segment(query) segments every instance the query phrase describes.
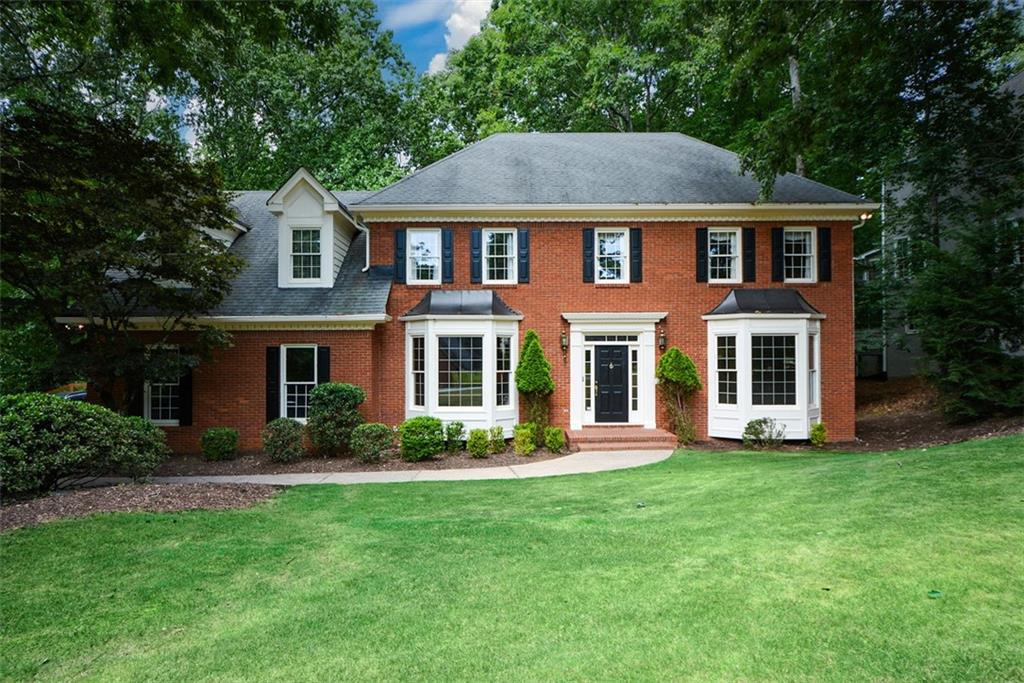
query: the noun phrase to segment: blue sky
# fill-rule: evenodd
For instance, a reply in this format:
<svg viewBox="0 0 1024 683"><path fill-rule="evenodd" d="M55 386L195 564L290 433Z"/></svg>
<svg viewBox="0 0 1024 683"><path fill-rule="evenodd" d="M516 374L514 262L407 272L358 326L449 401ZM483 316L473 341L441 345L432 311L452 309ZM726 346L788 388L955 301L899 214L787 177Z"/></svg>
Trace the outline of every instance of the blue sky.
<svg viewBox="0 0 1024 683"><path fill-rule="evenodd" d="M470 37L479 31L480 22L485 18L490 6L490 0L377 0L378 12L384 28L393 31L406 56L420 73L442 69L449 51L461 48Z"/></svg>

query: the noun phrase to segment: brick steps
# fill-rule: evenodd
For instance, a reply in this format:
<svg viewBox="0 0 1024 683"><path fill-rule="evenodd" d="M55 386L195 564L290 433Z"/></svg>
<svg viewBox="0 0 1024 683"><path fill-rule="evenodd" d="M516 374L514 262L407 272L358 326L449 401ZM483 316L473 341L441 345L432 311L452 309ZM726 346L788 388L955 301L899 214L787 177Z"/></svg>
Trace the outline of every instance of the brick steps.
<svg viewBox="0 0 1024 683"><path fill-rule="evenodd" d="M570 443L574 448L583 451L612 450L649 450L675 448L677 444L675 435L665 430L618 426L588 426L581 430L570 430L568 434Z"/></svg>

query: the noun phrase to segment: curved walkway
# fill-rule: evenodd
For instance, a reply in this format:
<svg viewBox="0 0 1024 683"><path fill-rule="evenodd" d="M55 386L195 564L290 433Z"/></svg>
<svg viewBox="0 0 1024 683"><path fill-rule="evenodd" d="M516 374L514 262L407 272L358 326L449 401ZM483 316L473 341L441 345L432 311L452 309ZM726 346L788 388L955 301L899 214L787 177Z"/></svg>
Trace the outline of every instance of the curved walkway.
<svg viewBox="0 0 1024 683"><path fill-rule="evenodd" d="M167 476L151 478L153 483L177 484L190 483L252 483L276 485L387 483L418 481L455 481L534 478L597 472L631 468L651 464L667 459L674 451L667 449L643 451L591 451L571 454L557 459L511 466L435 470L418 470L363 472L186 476ZM115 480L107 479L102 483L114 483Z"/></svg>

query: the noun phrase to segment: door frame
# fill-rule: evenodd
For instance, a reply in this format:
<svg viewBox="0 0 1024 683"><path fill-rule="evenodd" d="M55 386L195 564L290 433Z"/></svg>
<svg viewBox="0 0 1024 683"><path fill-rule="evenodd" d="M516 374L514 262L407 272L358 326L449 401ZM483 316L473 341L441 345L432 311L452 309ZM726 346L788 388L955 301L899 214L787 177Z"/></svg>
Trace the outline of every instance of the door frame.
<svg viewBox="0 0 1024 683"><path fill-rule="evenodd" d="M586 312L582 313L563 313L562 317L569 323L570 407L570 429L578 430L586 426L599 424L604 425L641 426L647 428L656 428L656 389L655 380L656 352L655 348L656 324L666 317L667 312L645 312L611 313ZM596 362L594 347L603 343L630 347L627 355L630 362L633 349L637 351L637 409L633 410L631 396L627 397L630 418L624 423L596 423L595 418L596 397L591 384L591 400L589 410L585 404L584 363L585 350L590 349L592 363ZM636 340L632 342L621 341L587 342L584 337L598 335L636 335ZM592 364L591 383L596 374Z"/></svg>

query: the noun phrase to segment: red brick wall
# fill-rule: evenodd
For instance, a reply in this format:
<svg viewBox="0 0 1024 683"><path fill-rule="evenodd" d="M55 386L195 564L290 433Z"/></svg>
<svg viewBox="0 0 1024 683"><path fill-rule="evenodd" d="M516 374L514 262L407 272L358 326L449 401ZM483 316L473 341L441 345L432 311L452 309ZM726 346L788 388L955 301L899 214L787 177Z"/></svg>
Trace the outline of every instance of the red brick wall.
<svg viewBox="0 0 1024 683"><path fill-rule="evenodd" d="M832 227L832 282L786 285L771 282L771 229L779 224L743 222L743 226L757 228L757 282L738 285L707 284L695 282L695 229L709 224L684 222L616 222L615 227L643 228L643 282L616 286L582 282L582 241L584 228L597 226L579 222L559 223L416 224L407 226L389 223L371 224L371 261L376 264L393 263L393 231L402 227L450 227L454 229L454 283L443 287L460 289L485 288L470 283L470 232L473 227L528 227L530 231L530 284L514 286L485 286L496 291L508 304L524 314L519 335L531 328L537 330L552 365L556 388L552 401L552 418L555 423L568 428L569 412L569 357L559 349L560 333L569 331L562 312L601 311L669 311L662 324L669 346L678 346L693 358L706 381L706 324L700 316L715 307L732 287L796 287L811 304L827 315L821 324L821 361L822 417L833 440L854 439L853 245L851 223L806 223L811 225ZM415 305L431 287L394 284L387 311L396 321L380 328L378 341L379 359L388 361L381 366L380 419L393 424L404 419L404 325L396 320ZM706 438L706 394L702 392L693 400L699 437ZM664 415L659 412L658 425L664 424Z"/></svg>

